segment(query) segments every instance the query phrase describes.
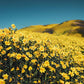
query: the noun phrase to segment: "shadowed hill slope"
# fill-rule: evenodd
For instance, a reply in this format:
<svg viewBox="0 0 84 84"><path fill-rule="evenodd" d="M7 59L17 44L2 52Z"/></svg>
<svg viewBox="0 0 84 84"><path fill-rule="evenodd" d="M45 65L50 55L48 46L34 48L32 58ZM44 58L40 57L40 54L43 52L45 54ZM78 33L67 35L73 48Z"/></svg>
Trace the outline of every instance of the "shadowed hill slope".
<svg viewBox="0 0 84 84"><path fill-rule="evenodd" d="M54 24L44 25L35 25L23 28L17 31L25 32L26 32L26 33L30 31L34 32L47 33L58 35L63 35L61 34L69 35L82 36L84 36L84 21L82 20L69 20L71 21L66 21L62 23L58 24Z"/></svg>

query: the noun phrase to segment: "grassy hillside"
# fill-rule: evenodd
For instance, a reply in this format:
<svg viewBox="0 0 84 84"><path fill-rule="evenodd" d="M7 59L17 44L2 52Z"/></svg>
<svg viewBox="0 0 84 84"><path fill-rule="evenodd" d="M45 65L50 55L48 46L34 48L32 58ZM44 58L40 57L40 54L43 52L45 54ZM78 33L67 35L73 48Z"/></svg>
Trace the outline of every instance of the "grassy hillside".
<svg viewBox="0 0 84 84"><path fill-rule="evenodd" d="M63 35L61 34L69 35L82 36L84 36L84 21L80 20L69 20L71 21L67 21L60 24L56 24L42 25L35 25L23 28L17 31L25 32L26 33L30 31L44 33L48 33L58 35Z"/></svg>

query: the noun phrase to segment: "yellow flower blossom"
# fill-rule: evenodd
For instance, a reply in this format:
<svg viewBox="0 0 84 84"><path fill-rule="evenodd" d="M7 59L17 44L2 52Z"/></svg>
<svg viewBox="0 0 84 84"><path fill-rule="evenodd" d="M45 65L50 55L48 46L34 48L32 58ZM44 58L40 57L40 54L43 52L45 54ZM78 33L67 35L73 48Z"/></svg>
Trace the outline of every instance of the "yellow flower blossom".
<svg viewBox="0 0 84 84"><path fill-rule="evenodd" d="M8 78L8 74L3 74L2 77L7 80Z"/></svg>
<svg viewBox="0 0 84 84"><path fill-rule="evenodd" d="M16 67L16 70L19 70L19 67Z"/></svg>
<svg viewBox="0 0 84 84"><path fill-rule="evenodd" d="M55 68L54 68L50 66L48 66L51 72L55 72L56 71Z"/></svg>
<svg viewBox="0 0 84 84"><path fill-rule="evenodd" d="M40 71L41 73L45 73L46 69L42 67L40 67Z"/></svg>
<svg viewBox="0 0 84 84"><path fill-rule="evenodd" d="M61 66L63 67L61 68L66 69L66 65L65 64Z"/></svg>
<svg viewBox="0 0 84 84"><path fill-rule="evenodd" d="M10 42L9 41L5 41L5 45L10 45Z"/></svg>
<svg viewBox="0 0 84 84"><path fill-rule="evenodd" d="M11 28L16 28L15 24L10 25L13 27Z"/></svg>
<svg viewBox="0 0 84 84"><path fill-rule="evenodd" d="M32 59L31 62L34 63L38 61L36 59Z"/></svg>
<svg viewBox="0 0 84 84"><path fill-rule="evenodd" d="M16 60L17 58L18 60L21 59L22 55L21 54L17 54L16 56Z"/></svg>
<svg viewBox="0 0 84 84"><path fill-rule="evenodd" d="M38 81L33 81L34 84L38 83L36 82Z"/></svg>
<svg viewBox="0 0 84 84"><path fill-rule="evenodd" d="M31 54L28 52L26 52L26 55L28 55L28 57L32 58L32 54Z"/></svg>
<svg viewBox="0 0 84 84"><path fill-rule="evenodd" d="M64 62L62 61L60 61L61 65L64 65Z"/></svg>
<svg viewBox="0 0 84 84"><path fill-rule="evenodd" d="M43 65L44 67L48 67L50 65L48 60L44 62Z"/></svg>
<svg viewBox="0 0 84 84"><path fill-rule="evenodd" d="M6 51L4 49L1 53L2 55L6 54Z"/></svg>
<svg viewBox="0 0 84 84"><path fill-rule="evenodd" d="M21 77L20 80L23 80L23 77Z"/></svg>
<svg viewBox="0 0 84 84"><path fill-rule="evenodd" d="M16 57L16 53L14 52L10 54L9 52L9 57Z"/></svg>
<svg viewBox="0 0 84 84"><path fill-rule="evenodd" d="M21 73L24 73L25 71L25 69L23 67Z"/></svg>
<svg viewBox="0 0 84 84"><path fill-rule="evenodd" d="M9 81L10 83L12 80L12 78L10 78Z"/></svg>
<svg viewBox="0 0 84 84"><path fill-rule="evenodd" d="M44 47L42 46L40 46L39 50L42 51L44 51Z"/></svg>
<svg viewBox="0 0 84 84"><path fill-rule="evenodd" d="M32 54L27 55L31 58L32 58Z"/></svg>
<svg viewBox="0 0 84 84"><path fill-rule="evenodd" d="M1 70L0 68L0 73L3 72L2 68Z"/></svg>
<svg viewBox="0 0 84 84"><path fill-rule="evenodd" d="M14 71L14 67L10 70L13 71Z"/></svg>
<svg viewBox="0 0 84 84"><path fill-rule="evenodd" d="M27 43L27 39L23 39L23 43L26 44Z"/></svg>
<svg viewBox="0 0 84 84"><path fill-rule="evenodd" d="M25 60L28 61L30 59L27 57L25 57Z"/></svg>
<svg viewBox="0 0 84 84"><path fill-rule="evenodd" d="M32 67L30 65L28 69L30 72L32 69Z"/></svg>
<svg viewBox="0 0 84 84"><path fill-rule="evenodd" d="M13 47L9 47L7 48L5 49L8 50L9 50Z"/></svg>
<svg viewBox="0 0 84 84"><path fill-rule="evenodd" d="M26 69L27 69L27 65L24 65L23 68Z"/></svg>
<svg viewBox="0 0 84 84"><path fill-rule="evenodd" d="M0 52L3 48L2 45L1 47L0 45Z"/></svg>
<svg viewBox="0 0 84 84"><path fill-rule="evenodd" d="M0 84L6 84L4 80L5 79L0 79Z"/></svg>
<svg viewBox="0 0 84 84"><path fill-rule="evenodd" d="M18 75L16 76L20 77L22 76Z"/></svg>
<svg viewBox="0 0 84 84"><path fill-rule="evenodd" d="M70 74L72 78L74 75L74 73L70 71L69 72L69 76Z"/></svg>
<svg viewBox="0 0 84 84"><path fill-rule="evenodd" d="M21 54L23 55L21 56L25 58L27 56L25 54Z"/></svg>
<svg viewBox="0 0 84 84"><path fill-rule="evenodd" d="M70 84L70 82L65 82L65 84Z"/></svg>
<svg viewBox="0 0 84 84"><path fill-rule="evenodd" d="M38 83L41 83L41 80L38 80Z"/></svg>
<svg viewBox="0 0 84 84"><path fill-rule="evenodd" d="M82 74L81 77L82 78L84 79L84 76Z"/></svg>
<svg viewBox="0 0 84 84"><path fill-rule="evenodd" d="M67 73L61 73L62 76L67 80L71 79L70 78Z"/></svg>
<svg viewBox="0 0 84 84"><path fill-rule="evenodd" d="M17 82L17 84L22 84L19 82Z"/></svg>
<svg viewBox="0 0 84 84"><path fill-rule="evenodd" d="M60 80L60 83L64 84L64 81L62 80Z"/></svg>
<svg viewBox="0 0 84 84"><path fill-rule="evenodd" d="M58 64L56 64L56 68L60 67L60 65Z"/></svg>

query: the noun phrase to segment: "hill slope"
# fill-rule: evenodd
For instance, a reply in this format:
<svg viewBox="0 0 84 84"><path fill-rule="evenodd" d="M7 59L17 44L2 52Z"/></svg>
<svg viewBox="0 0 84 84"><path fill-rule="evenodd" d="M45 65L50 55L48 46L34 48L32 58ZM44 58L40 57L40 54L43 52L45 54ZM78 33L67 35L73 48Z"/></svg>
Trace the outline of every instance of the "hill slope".
<svg viewBox="0 0 84 84"><path fill-rule="evenodd" d="M82 20L69 20L71 21L67 21L60 24L56 24L42 25L35 25L23 28L17 31L25 32L26 32L26 33L30 31L34 32L47 33L59 35L65 34L66 35L71 35L80 36L84 36L84 21Z"/></svg>

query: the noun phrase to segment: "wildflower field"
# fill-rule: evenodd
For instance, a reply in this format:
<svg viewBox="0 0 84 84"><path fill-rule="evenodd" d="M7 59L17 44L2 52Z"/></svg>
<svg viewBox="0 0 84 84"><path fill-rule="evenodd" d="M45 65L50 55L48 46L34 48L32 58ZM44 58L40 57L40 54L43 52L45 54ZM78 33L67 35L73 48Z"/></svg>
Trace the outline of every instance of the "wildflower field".
<svg viewBox="0 0 84 84"><path fill-rule="evenodd" d="M13 24L12 23L12 28L6 29L8 28L0 29L0 84L84 84L84 37L77 37L62 35L58 36L46 33L41 33L31 32L25 33L17 32L16 26Z"/></svg>

